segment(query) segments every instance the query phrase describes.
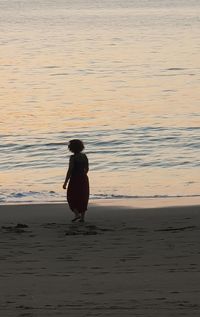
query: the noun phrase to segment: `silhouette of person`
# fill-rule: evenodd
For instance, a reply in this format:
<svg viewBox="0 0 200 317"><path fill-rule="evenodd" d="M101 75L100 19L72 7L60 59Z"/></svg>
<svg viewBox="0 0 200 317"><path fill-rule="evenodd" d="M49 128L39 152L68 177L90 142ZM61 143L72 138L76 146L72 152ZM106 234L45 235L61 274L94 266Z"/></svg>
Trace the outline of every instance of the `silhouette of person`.
<svg viewBox="0 0 200 317"><path fill-rule="evenodd" d="M84 145L82 141L77 139L74 139L70 141L69 140L68 149L74 154L70 156L69 165L65 180L63 186L65 190L67 185L67 201L71 210L74 212L75 216L72 220L73 221L79 220L79 222L84 222L86 209L87 211L89 196L89 180L87 174L89 170L89 163L86 154L82 152L84 149Z"/></svg>

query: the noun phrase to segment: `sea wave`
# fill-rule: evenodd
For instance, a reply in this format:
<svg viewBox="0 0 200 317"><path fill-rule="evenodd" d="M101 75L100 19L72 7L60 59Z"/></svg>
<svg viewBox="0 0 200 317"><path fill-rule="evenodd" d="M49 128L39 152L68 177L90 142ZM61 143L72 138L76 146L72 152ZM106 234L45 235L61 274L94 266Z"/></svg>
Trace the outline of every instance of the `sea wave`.
<svg viewBox="0 0 200 317"><path fill-rule="evenodd" d="M16 203L14 204L27 203L29 204L34 203L59 203L66 202L66 199L59 193L54 192L56 191L45 191L41 192L33 191L28 191L24 192L12 192L8 194L6 193L1 193L0 196L0 204L5 204ZM178 195L180 194L174 195L130 195L100 194L92 194L90 198L91 202L95 200L125 200L123 199L129 200L133 199L137 200L144 199L149 199L156 200L161 199L184 198L196 198L200 197L200 194L188 195Z"/></svg>
<svg viewBox="0 0 200 317"><path fill-rule="evenodd" d="M200 128L193 127L183 128L177 128L171 127L169 128L148 126L146 127L130 127L125 130L121 129L90 130L82 132L73 131L62 133L53 133L29 136L25 135L17 136L2 136L1 153L1 170L29 169L34 168L42 168L58 166L62 167L66 164L67 150L67 142L72 138L80 138L84 140L86 144L86 149L91 161L92 168L96 170L111 170L115 169L124 170L131 170L135 168L150 167L156 167L171 168L180 166L191 167L200 167L200 162L196 159L199 155L200 143Z"/></svg>

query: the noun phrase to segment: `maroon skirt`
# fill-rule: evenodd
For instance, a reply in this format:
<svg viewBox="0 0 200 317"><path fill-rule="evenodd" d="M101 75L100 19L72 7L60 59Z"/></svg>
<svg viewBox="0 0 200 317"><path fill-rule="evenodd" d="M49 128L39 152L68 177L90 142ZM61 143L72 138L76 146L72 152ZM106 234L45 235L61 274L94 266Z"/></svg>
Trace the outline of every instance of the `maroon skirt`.
<svg viewBox="0 0 200 317"><path fill-rule="evenodd" d="M89 197L89 180L87 175L85 174L78 174L76 175L72 175L69 182L67 190L67 201L71 210L73 211L76 210L80 213L84 213L87 210Z"/></svg>

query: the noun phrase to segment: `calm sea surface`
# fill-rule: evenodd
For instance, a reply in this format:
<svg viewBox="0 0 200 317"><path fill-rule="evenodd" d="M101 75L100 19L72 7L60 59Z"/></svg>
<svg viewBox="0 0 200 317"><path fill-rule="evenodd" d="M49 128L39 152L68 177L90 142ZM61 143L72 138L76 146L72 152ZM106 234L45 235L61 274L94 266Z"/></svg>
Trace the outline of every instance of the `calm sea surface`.
<svg viewBox="0 0 200 317"><path fill-rule="evenodd" d="M200 62L199 58L200 46L200 0L194 0L25 0L0 0L0 136L0 202L5 203L13 202L60 201L65 200L65 193L62 189L69 157L67 146L68 141L73 138L80 138L84 141L90 162L91 198L153 197L200 196Z"/></svg>

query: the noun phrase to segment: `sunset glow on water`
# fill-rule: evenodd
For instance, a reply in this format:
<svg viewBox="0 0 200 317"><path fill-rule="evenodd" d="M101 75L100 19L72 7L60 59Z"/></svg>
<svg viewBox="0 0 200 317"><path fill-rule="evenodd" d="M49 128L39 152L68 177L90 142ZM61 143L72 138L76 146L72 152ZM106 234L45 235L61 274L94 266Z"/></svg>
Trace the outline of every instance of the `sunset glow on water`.
<svg viewBox="0 0 200 317"><path fill-rule="evenodd" d="M62 188L69 157L66 145L71 138L80 138L85 142L86 150L90 163L91 198L127 197L188 196L200 195L199 159L200 155L200 147L199 82L200 78L199 55L199 47L200 5L199 1L144 1L131 0L103 1L52 1L0 1L0 39L1 43L0 64L1 77L0 94L1 123L0 127L1 141L1 185L0 198L2 202L21 201L60 201L66 199Z"/></svg>

